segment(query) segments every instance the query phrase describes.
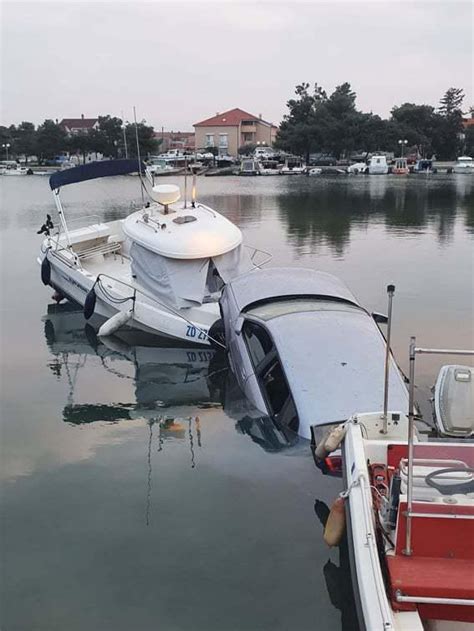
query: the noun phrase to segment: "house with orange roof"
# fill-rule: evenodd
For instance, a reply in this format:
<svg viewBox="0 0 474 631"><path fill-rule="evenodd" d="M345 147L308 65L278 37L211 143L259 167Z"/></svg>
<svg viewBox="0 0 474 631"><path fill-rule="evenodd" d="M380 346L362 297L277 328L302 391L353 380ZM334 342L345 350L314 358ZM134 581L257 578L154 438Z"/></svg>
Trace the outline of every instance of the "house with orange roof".
<svg viewBox="0 0 474 631"><path fill-rule="evenodd" d="M68 135L73 135L83 133L87 133L93 130L98 128L98 118L85 118L83 113L80 118L63 118L59 124L64 130Z"/></svg>
<svg viewBox="0 0 474 631"><path fill-rule="evenodd" d="M194 124L196 149L201 150L212 147L216 147L221 155L237 156L239 148L246 145L255 145L272 146L276 137L277 127L270 122L263 119L261 114L255 116L238 108L234 108Z"/></svg>

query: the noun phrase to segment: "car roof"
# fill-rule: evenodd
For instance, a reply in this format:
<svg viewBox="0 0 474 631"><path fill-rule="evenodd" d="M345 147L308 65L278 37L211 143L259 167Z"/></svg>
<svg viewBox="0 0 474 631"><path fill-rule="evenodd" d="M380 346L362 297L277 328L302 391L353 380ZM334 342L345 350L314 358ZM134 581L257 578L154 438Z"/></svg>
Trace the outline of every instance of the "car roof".
<svg viewBox="0 0 474 631"><path fill-rule="evenodd" d="M255 303L266 300L292 296L307 296L322 297L337 300L342 300L358 306L358 301L343 282L337 277L327 273L304 268L288 268L283 267L261 270L256 270L250 273L239 277L230 282L227 286L231 290L240 311Z"/></svg>
<svg viewBox="0 0 474 631"><path fill-rule="evenodd" d="M298 433L305 438L311 438L310 426L340 422L357 413L383 410L385 341L372 317L366 311L341 309L334 302L334 310L292 313L274 318L264 323L273 338L298 414L300 423ZM408 406L408 394L400 373L392 357L389 386L389 410L407 412Z"/></svg>

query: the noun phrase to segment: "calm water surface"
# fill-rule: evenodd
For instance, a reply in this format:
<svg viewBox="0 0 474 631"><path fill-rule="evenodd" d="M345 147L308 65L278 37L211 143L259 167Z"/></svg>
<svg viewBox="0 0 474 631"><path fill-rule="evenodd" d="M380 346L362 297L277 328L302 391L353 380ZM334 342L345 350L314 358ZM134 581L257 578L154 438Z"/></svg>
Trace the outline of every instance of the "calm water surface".
<svg viewBox="0 0 474 631"><path fill-rule="evenodd" d="M2 631L259 631L354 630L345 550L328 550L322 541L321 518L340 488L339 480L322 477L315 469L306 442L285 452L270 424L251 422L222 360L210 351L188 348L150 348L137 338L98 342L75 307L51 305L51 290L42 286L35 260L41 238L35 233L53 206L46 177L1 178L2 350L1 456L3 485L1 612ZM331 272L343 278L367 309L385 311L387 282L396 283L393 346L400 366L406 370L409 335L415 334L422 346L473 347L473 295L474 185L469 175L432 177L288 178L200 178L199 199L215 207L241 227L248 243L273 253L272 265L304 266ZM70 220L94 213L106 221L126 216L139 195L136 178L124 177L85 183L64 189L63 198ZM423 357L418 363L418 399L425 410L441 360Z"/></svg>

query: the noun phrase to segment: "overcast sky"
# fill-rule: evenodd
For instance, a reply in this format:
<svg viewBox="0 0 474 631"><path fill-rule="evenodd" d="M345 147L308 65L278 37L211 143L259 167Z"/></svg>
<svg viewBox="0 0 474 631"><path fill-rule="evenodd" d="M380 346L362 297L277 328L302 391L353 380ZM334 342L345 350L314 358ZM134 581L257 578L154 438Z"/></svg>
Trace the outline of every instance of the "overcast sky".
<svg viewBox="0 0 474 631"><path fill-rule="evenodd" d="M1 2L1 25L2 87L1 123L7 125L25 120L40 124L45 118L90 117L108 113L132 120L132 107L136 105L138 118L168 130L191 130L193 123L236 106L278 124L298 82L320 83L328 92L347 80L358 94L358 108L387 116L392 106L406 101L436 105L447 87L461 87L466 91L465 110L473 103L472 84L473 4L469 1L377 1L330 2L286 0L282 2L173 1L135 2L79 2L61 2Z"/></svg>

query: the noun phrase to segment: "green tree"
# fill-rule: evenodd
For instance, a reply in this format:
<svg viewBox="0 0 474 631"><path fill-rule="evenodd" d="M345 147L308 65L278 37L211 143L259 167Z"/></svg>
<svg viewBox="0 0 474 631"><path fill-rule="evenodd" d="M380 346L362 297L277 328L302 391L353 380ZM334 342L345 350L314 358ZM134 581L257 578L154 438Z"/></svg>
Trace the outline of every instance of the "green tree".
<svg viewBox="0 0 474 631"><path fill-rule="evenodd" d="M14 125L9 128L5 126L0 126L0 160L5 160L7 155L7 151L6 144L11 145L8 149L8 154L9 160L12 153L13 146L13 142L12 127L14 130ZM5 144L5 147L1 146Z"/></svg>
<svg viewBox="0 0 474 631"><path fill-rule="evenodd" d="M15 150L17 154L23 154L25 157L25 163L28 164L28 158L33 155L36 155L37 151L37 133L34 124L30 122L23 121L16 129L13 134L15 145Z"/></svg>
<svg viewBox="0 0 474 631"><path fill-rule="evenodd" d="M107 156L118 158L119 149L123 157L125 157L125 152L123 136L123 123L122 119L108 115L103 116L99 116L98 121L99 126L98 130L93 132L94 143L98 146L96 150Z"/></svg>
<svg viewBox="0 0 474 631"><path fill-rule="evenodd" d="M257 146L256 144L252 143L248 143L238 148L238 154L241 155L251 155L255 150ZM218 150L214 147L210 148L216 150L216 152L214 155L217 155ZM205 150L209 152L209 148Z"/></svg>
<svg viewBox="0 0 474 631"><path fill-rule="evenodd" d="M53 121L54 120L46 119L42 125L40 125L37 131L38 152L41 159L51 159L67 149L67 135L63 128Z"/></svg>
<svg viewBox="0 0 474 631"><path fill-rule="evenodd" d="M148 126L145 121L141 121L135 128L135 124L130 123L126 125L126 135L129 157L137 157L137 145L136 136L138 135L139 146L141 158L143 159L150 155L155 153L159 144L156 139L153 126Z"/></svg>
<svg viewBox="0 0 474 631"><path fill-rule="evenodd" d="M438 112L436 132L433 143L438 159L444 159L451 160L456 158L462 148L463 117L462 110L462 104L464 97L463 90L458 88L449 88L440 101Z"/></svg>
<svg viewBox="0 0 474 631"><path fill-rule="evenodd" d="M82 157L83 164L85 164L87 154L91 151L97 151L94 147L94 138L92 133L87 131L80 131L82 132L75 133L69 136L67 140L67 148L71 154L72 153L80 154Z"/></svg>
<svg viewBox="0 0 474 631"><path fill-rule="evenodd" d="M395 107L391 110L392 121L398 125L400 132L400 138L407 139L411 146L416 145L421 155L430 156L433 152L433 140L437 132L439 125L439 117L435 112L434 106L426 105L418 105L411 103L406 103Z"/></svg>
<svg viewBox="0 0 474 631"><path fill-rule="evenodd" d="M440 101L440 105L438 109L441 115L448 117L452 115L456 115L461 111L462 103L465 97L463 89L453 87L448 89L441 99Z"/></svg>
<svg viewBox="0 0 474 631"><path fill-rule="evenodd" d="M286 103L290 113L285 115L277 134L276 147L295 154L305 156L308 162L310 152L317 149L322 142L325 128L324 121L326 112L323 107L327 99L325 91L315 83L312 93L309 92L310 83L303 83L296 86L295 90L296 98L291 99Z"/></svg>

